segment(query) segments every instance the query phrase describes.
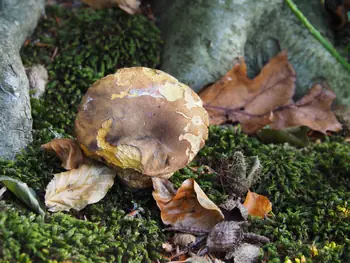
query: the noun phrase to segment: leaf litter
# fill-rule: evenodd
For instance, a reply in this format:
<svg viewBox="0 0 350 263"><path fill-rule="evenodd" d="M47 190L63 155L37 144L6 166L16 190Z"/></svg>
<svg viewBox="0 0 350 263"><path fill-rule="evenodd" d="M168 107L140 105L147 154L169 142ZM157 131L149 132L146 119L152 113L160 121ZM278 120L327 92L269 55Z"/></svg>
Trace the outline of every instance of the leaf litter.
<svg viewBox="0 0 350 263"><path fill-rule="evenodd" d="M247 241L263 244L270 241L266 237L260 236L253 233L246 233L242 226L247 224L247 214L256 215L255 210L264 211L264 217L273 207L266 197L248 191L246 201L250 206L245 205L240 203L240 199L233 199L219 206L228 212L237 213L241 213L240 221L230 220L234 217L228 217L224 216L220 208L213 203L204 193L194 179L186 179L177 191L168 179L152 178L154 187L153 196L161 212L161 219L165 225L171 225L166 230L179 232L168 242L163 244L163 249L170 253L175 250L174 246L177 246L176 253L171 255L169 259L174 259L182 257L186 254L192 254L191 250L204 244L204 249L199 251L197 255L201 256L209 252L222 252L226 253L226 259L230 259L243 253L251 253L251 249L245 251L247 246L252 246ZM255 249L255 259L259 253L259 249ZM192 262L189 257L186 261L173 261L176 262ZM269 206L260 200L268 201ZM178 247L181 247L181 252Z"/></svg>
<svg viewBox="0 0 350 263"><path fill-rule="evenodd" d="M249 134L253 134L268 125L273 129L278 130L291 127L302 126L307 126L312 129L324 133L327 131L340 131L341 127L330 107L336 96L334 92L324 83L314 85L305 96L295 103L293 97L295 90L296 75L292 66L288 61L287 51L282 51L270 60L264 67L258 76L252 80L247 77L247 67L243 59L234 66L222 79L206 88L199 94L210 117L210 124L219 124L240 122L243 131Z"/></svg>

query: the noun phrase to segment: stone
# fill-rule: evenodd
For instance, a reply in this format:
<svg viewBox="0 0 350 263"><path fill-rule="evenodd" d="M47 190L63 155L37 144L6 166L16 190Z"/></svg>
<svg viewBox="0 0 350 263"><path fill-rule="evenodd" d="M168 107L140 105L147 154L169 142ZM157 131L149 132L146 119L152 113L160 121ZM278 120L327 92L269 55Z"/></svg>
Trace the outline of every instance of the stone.
<svg viewBox="0 0 350 263"><path fill-rule="evenodd" d="M26 146L32 139L32 121L29 94L29 86L27 77L19 53L20 48L27 36L31 34L35 27L40 16L44 9L44 0L0 0L0 158L10 159L14 158L16 153Z"/></svg>
<svg viewBox="0 0 350 263"><path fill-rule="evenodd" d="M198 92L201 88L220 79L234 64L239 57L244 57L247 63L249 78L256 76L269 59L284 49L288 49L289 59L297 73L297 83L296 99L305 94L315 81L326 80L329 85L337 94L337 102L350 105L350 74L314 37L298 19L284 1L278 0L261 0L257 1L245 0L176 0L154 0L154 11L158 19L157 23L162 31L165 44L160 68L188 85ZM309 20L329 41L333 41L334 35L328 24L327 15L319 0L294 0L295 3Z"/></svg>
<svg viewBox="0 0 350 263"><path fill-rule="evenodd" d="M28 77L29 85L30 90L33 92L33 97L38 99L42 97L44 95L48 81L48 73L46 69L43 65L35 65L33 66L25 69L27 77Z"/></svg>

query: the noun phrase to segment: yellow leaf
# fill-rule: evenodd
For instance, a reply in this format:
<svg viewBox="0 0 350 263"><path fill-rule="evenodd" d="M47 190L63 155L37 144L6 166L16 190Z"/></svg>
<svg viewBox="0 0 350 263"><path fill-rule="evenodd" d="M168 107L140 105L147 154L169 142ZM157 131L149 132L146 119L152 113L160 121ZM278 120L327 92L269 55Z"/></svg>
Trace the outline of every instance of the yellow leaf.
<svg viewBox="0 0 350 263"><path fill-rule="evenodd" d="M73 170L54 175L54 177L48 185L46 190L45 203L51 212L66 211L73 209L79 211L86 207L86 205L98 202L105 196L108 190L112 187L116 173L115 171L105 166L89 165L83 165L76 169Z"/></svg>
<svg viewBox="0 0 350 263"><path fill-rule="evenodd" d="M265 217L272 209L272 205L268 198L262 195L252 192L248 190L248 192L245 201L243 205L247 208L248 212L249 215L261 217Z"/></svg>
<svg viewBox="0 0 350 263"><path fill-rule="evenodd" d="M164 224L176 227L187 227L198 228L208 230L218 223L224 220L224 217L221 211L205 194L198 184L192 179L187 179L176 192L169 180L154 177L152 178L154 187L153 196L157 203L157 204L161 211L161 217Z"/></svg>

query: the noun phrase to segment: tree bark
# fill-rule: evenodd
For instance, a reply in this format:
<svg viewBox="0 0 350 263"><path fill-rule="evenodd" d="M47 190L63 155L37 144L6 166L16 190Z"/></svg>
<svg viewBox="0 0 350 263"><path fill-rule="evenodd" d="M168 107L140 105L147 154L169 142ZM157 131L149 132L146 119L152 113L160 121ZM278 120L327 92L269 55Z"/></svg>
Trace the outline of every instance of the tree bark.
<svg viewBox="0 0 350 263"><path fill-rule="evenodd" d="M35 27L40 16L44 10L44 0L0 0L0 158L11 159L32 140L32 121L29 94L29 86L27 77L21 60L19 51L26 37L31 34Z"/></svg>

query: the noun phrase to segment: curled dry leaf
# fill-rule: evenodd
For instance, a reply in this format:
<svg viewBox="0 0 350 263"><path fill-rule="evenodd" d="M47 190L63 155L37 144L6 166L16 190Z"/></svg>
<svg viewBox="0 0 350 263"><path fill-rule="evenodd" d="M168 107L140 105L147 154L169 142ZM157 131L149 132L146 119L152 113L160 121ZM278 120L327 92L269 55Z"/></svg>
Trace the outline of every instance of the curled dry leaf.
<svg viewBox="0 0 350 263"><path fill-rule="evenodd" d="M68 170L75 169L79 167L80 165L84 163L84 156L82 151L78 144L75 140L66 138L61 138L59 139L55 139L41 146L44 149L48 151L54 151L61 160L62 162L62 167Z"/></svg>
<svg viewBox="0 0 350 263"><path fill-rule="evenodd" d="M250 215L260 217L265 217L271 210L272 212L272 205L268 198L262 195L252 192L248 190L248 192L244 203L242 204L247 208L249 216Z"/></svg>
<svg viewBox="0 0 350 263"><path fill-rule="evenodd" d="M169 180L157 178L152 178L154 187L153 196L157 203L157 204L161 211L161 217L164 224L176 227L188 227L199 228L208 230L218 223L224 220L224 217L221 211L205 194L196 182L192 179L187 179L176 192Z"/></svg>
<svg viewBox="0 0 350 263"><path fill-rule="evenodd" d="M134 14L139 12L139 8L141 3L140 0L83 0L84 3L90 6L95 9L99 9L111 7L118 5L119 7L125 11L130 14Z"/></svg>
<svg viewBox="0 0 350 263"><path fill-rule="evenodd" d="M209 114L211 124L222 124L226 122L239 122L246 133L255 133L266 125L270 125L275 129L281 129L289 127L306 125L310 128L324 133L328 130L332 131L336 131L340 129L340 125L331 111L330 106L335 97L334 93L324 84L315 85L306 96L296 103L292 100L295 90L295 83L296 77L295 72L292 66L288 61L287 52L283 51L270 60L257 77L252 80L247 77L247 68L244 60L237 64L219 81L205 89L199 94L203 102L205 108Z"/></svg>
<svg viewBox="0 0 350 263"><path fill-rule="evenodd" d="M77 169L73 169L73 170L54 175L54 177L47 187L45 198L45 203L51 212L66 211L73 209L79 211L86 207L86 205L98 202L105 196L108 190L112 187L116 173L115 171L105 166L89 165L82 165Z"/></svg>

